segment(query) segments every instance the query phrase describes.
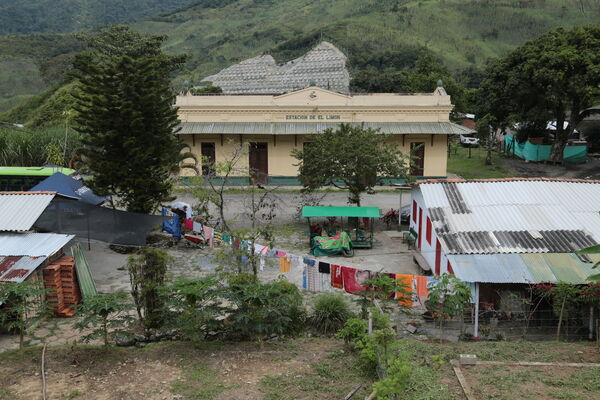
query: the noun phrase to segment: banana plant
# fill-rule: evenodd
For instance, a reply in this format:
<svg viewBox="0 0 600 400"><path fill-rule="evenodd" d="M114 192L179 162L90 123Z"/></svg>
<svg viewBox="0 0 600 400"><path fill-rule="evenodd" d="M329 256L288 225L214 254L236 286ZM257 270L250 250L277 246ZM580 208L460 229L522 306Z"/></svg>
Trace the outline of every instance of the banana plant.
<svg viewBox="0 0 600 400"><path fill-rule="evenodd" d="M579 254L600 254L600 244L598 244L580 250L576 253ZM596 273L589 276L588 279L590 281L600 282L600 273ZM599 261L591 268L595 269L599 267L600 265L600 261Z"/></svg>

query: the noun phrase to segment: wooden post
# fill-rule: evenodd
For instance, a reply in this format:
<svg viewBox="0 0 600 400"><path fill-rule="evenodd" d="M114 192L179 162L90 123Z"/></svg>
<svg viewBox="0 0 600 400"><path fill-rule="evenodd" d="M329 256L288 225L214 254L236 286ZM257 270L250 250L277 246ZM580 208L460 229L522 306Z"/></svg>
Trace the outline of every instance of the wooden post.
<svg viewBox="0 0 600 400"><path fill-rule="evenodd" d="M479 314L479 283L475 283L475 303L474 322L473 333L473 337L478 337Z"/></svg>
<svg viewBox="0 0 600 400"><path fill-rule="evenodd" d="M589 330L588 339L591 341L593 339L594 323L594 306L592 305L590 305L589 312Z"/></svg>

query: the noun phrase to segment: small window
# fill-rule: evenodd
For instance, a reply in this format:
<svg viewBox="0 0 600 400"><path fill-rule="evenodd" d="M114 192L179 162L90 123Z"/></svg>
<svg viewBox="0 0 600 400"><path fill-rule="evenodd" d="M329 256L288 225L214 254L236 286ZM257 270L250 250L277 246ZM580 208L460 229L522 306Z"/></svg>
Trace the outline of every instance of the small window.
<svg viewBox="0 0 600 400"><path fill-rule="evenodd" d="M416 201L413 200L412 215L413 222L416 223L417 219L417 205Z"/></svg>

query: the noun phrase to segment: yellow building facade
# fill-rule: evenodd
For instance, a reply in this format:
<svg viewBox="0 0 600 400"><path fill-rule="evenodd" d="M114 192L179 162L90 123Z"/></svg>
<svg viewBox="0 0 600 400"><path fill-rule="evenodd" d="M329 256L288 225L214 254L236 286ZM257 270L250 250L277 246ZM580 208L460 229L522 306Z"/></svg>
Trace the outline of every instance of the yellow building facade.
<svg viewBox="0 0 600 400"><path fill-rule="evenodd" d="M405 154L416 153L412 174L418 177L446 177L448 135L470 133L468 129L450 122L449 116L453 107L449 96L441 86L432 93L422 94L360 94L348 95L330 91L317 87L309 87L304 89L281 95L190 95L178 96L176 104L181 122L180 137L200 159L211 160L218 162L228 160L241 143L247 152L240 159L237 174L243 185L244 170L258 171L261 183L290 185L298 184L296 159L291 156L292 149L299 149L315 135L329 128L335 129L341 123L350 123L378 129L383 133L390 134L390 142L396 143ZM204 165L203 173L210 172L209 165Z"/></svg>

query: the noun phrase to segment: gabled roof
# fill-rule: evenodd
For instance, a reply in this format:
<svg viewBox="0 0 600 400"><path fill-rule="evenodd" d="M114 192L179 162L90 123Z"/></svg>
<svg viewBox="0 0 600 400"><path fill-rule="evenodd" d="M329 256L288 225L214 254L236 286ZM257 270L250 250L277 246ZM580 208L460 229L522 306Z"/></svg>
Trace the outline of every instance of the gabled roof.
<svg viewBox="0 0 600 400"><path fill-rule="evenodd" d="M418 182L418 187L421 192L434 228L446 254L500 254L523 253L572 253L580 249L600 242L600 181L535 178L513 178L508 179L474 180L429 180Z"/></svg>
<svg viewBox="0 0 600 400"><path fill-rule="evenodd" d="M0 231L28 231L48 206L57 193L53 192L0 192ZM0 247L0 254L2 249Z"/></svg>

